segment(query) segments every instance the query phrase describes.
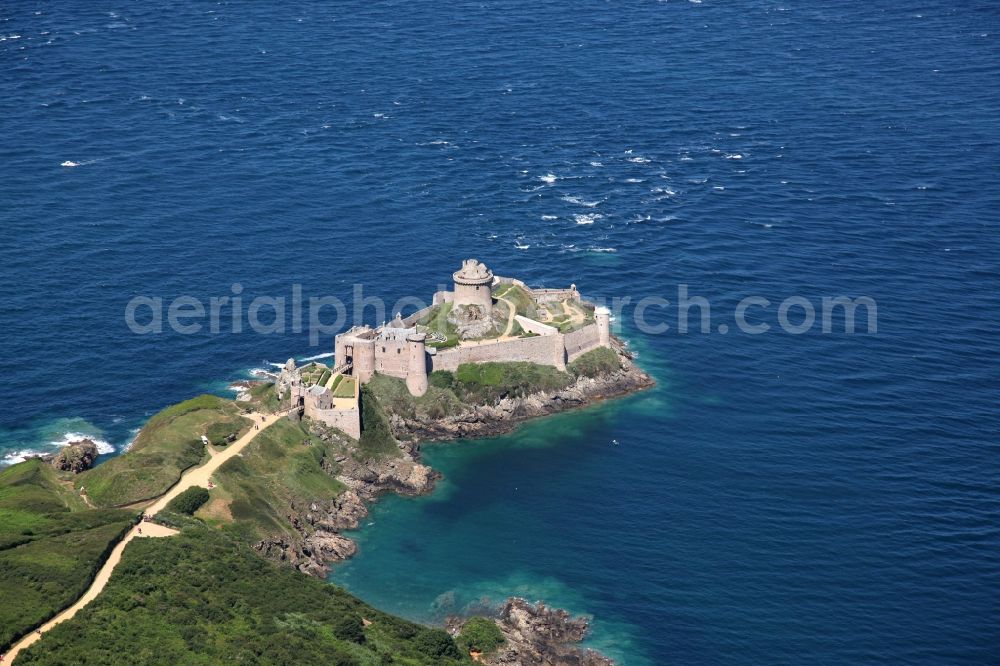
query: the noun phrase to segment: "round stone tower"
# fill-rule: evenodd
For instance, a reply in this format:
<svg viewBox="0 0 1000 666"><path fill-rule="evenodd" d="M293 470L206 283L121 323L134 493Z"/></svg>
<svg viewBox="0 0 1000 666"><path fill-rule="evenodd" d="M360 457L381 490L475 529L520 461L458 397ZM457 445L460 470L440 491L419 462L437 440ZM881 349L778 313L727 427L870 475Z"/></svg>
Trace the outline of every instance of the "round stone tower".
<svg viewBox="0 0 1000 666"><path fill-rule="evenodd" d="M461 268L453 274L454 284L454 306L478 306L483 312L484 319L492 316L492 299L491 290L493 279L493 273L487 266L474 259L466 259Z"/></svg>
<svg viewBox="0 0 1000 666"><path fill-rule="evenodd" d="M407 368L406 384L409 391L412 395L419 397L426 393L428 386L428 377L425 350L426 335L422 333L415 333L407 336L408 370Z"/></svg>
<svg viewBox="0 0 1000 666"><path fill-rule="evenodd" d="M604 347L610 347L610 310L603 306L598 306L595 310L595 321L598 328L599 340L599 344Z"/></svg>
<svg viewBox="0 0 1000 666"><path fill-rule="evenodd" d="M366 383L371 379L375 371L375 340L357 338L354 342L353 371L353 376L361 383Z"/></svg>

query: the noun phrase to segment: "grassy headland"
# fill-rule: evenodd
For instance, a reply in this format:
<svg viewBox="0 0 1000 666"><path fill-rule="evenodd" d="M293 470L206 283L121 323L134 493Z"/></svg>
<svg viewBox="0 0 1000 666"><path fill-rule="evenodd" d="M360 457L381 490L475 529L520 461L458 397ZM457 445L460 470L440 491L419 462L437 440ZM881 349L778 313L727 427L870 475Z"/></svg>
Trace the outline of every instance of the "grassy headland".
<svg viewBox="0 0 1000 666"><path fill-rule="evenodd" d="M228 434L239 435L249 429L251 422L240 415L240 409L235 403L216 396L203 395L196 398L168 407L151 418L140 432L128 453L112 459L78 476L76 480L76 488L85 488L87 496L98 507L122 506L157 497L165 492L178 481L185 470L198 464L206 454L201 435L223 442Z"/></svg>
<svg viewBox="0 0 1000 666"><path fill-rule="evenodd" d="M75 601L86 589L109 552L134 521L135 514L125 510L91 510L73 490L71 483L44 461L34 459L0 470L0 600L0 654L12 642Z"/></svg>

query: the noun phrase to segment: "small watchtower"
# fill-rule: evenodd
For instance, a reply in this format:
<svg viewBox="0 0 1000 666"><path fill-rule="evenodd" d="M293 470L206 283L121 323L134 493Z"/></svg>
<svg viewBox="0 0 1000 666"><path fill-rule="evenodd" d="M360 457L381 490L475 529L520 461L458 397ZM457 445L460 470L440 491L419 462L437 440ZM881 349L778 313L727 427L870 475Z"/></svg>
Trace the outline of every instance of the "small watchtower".
<svg viewBox="0 0 1000 666"><path fill-rule="evenodd" d="M484 318L492 317L492 285L494 276L491 270L484 264L475 259L465 259L461 268L453 274L454 286L454 306L477 306L481 309Z"/></svg>

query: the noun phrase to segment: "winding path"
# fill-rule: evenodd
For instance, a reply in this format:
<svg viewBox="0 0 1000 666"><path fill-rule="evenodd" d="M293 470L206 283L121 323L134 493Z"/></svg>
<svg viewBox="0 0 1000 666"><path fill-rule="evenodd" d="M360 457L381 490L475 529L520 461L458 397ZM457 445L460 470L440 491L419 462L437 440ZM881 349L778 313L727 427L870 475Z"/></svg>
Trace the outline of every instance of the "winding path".
<svg viewBox="0 0 1000 666"><path fill-rule="evenodd" d="M128 531L125 537L116 545L87 590L77 601L16 643L3 658L3 665L11 664L20 652L41 638L43 634L55 626L71 618L100 594L106 585L113 571L120 562L125 547L134 538L173 536L178 531L150 522L141 522ZM174 486L145 509L144 515L151 518L164 509L171 500L184 491L194 486L208 487L209 480L222 464L240 453L261 432L284 416L287 410L276 414L264 415L255 412L246 416L255 423L248 432L223 450L213 454L209 448L210 458L204 464L186 472Z"/></svg>

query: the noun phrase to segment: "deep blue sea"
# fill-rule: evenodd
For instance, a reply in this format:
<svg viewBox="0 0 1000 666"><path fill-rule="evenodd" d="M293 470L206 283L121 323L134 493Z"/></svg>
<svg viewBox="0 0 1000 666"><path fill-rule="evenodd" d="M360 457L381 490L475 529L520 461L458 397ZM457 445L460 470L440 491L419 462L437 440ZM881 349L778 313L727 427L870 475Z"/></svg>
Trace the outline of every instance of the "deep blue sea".
<svg viewBox="0 0 1000 666"><path fill-rule="evenodd" d="M459 2L143 3L61 1L0 5L0 454L8 462L81 432L122 450L149 414L202 391L221 391L255 367L332 352L332 334L232 332L134 334L123 316L128 299L231 296L238 282L246 303L256 296L334 296L350 301L356 282L370 295L428 297L467 256L538 286L577 284L587 296L631 298L616 321L659 385L639 396L530 424L510 437L425 448L427 460L447 475L438 492L421 500L386 498L359 531L360 555L334 572L333 580L393 612L426 621L519 593L595 617L591 643L627 664L986 664L1000 660L1000 354L1000 7L988 0L918 2L786 0ZM843 316L794 336L779 328L778 304L795 295L814 305L841 295L877 302L877 333L843 334ZM646 296L676 300L679 284L711 303L710 329L679 334L676 311L654 305L646 314L673 327L661 335L639 329L631 306ZM737 330L734 309L748 295L769 299L747 318L773 327L759 336ZM802 300L788 318L802 321Z"/></svg>

